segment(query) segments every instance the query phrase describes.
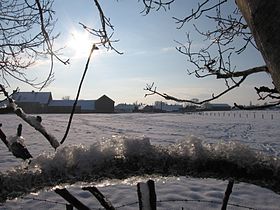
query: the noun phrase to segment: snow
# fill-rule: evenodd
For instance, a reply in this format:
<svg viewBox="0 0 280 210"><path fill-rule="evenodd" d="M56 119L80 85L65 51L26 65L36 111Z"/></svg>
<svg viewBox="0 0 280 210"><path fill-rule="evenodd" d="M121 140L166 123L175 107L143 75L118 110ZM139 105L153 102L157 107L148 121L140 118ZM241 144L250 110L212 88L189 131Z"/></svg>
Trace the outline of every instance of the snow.
<svg viewBox="0 0 280 210"><path fill-rule="evenodd" d="M7 138L9 139L8 140L10 145L16 142L20 144L24 147L25 147L24 141L26 140L21 136L11 136Z"/></svg>
<svg viewBox="0 0 280 210"><path fill-rule="evenodd" d="M66 202L52 190L57 184L61 187L66 185L68 190L93 209L102 207L91 194L82 190L82 186L95 185L118 209L138 209L136 186L137 182L145 182L149 179L155 180L158 205L158 209L214 209L220 209L227 182L226 174L220 174L222 179L204 178L197 178L179 175L188 170L181 164L166 164L175 159L181 163L187 164L195 172L194 176L207 177L205 173L198 173L197 165L210 163L214 160L224 160L228 163L233 163L239 167L263 176L264 182L266 174L262 174L263 169L271 170L277 175L280 166L279 157L280 146L279 139L280 113L276 111L236 112L218 112L195 114L97 114L75 115L69 136L61 147L55 152L40 134L20 119L14 115L1 115L2 129L7 135L14 134L18 124L23 123L23 135L26 139L25 144L34 158L28 169L23 169L20 160L13 158L4 144L0 144L1 191L15 188L10 196L23 196L6 202L0 205L0 209L65 209ZM268 189L252 184L246 183L240 180L235 182L232 193L230 197L228 209L243 209L239 206L257 209L279 209L280 204L279 195ZM68 115L42 115L42 124L59 139L63 136L68 120ZM262 184L252 178L243 179L245 181L257 184ZM203 167L204 171L213 172L211 168ZM154 170L158 172L149 175L145 172ZM129 166L121 165L129 160ZM126 160L123 162L111 162L116 160ZM22 187L25 191L24 195L21 191ZM219 173L223 170L220 166ZM59 183L59 178L64 183ZM76 183L71 185L66 183Z"/></svg>

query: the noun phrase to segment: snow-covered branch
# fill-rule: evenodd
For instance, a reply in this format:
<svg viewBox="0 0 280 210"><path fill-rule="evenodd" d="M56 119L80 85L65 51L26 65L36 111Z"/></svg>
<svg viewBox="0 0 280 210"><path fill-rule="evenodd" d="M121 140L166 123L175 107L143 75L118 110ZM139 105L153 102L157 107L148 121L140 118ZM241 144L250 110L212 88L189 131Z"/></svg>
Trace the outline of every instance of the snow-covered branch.
<svg viewBox="0 0 280 210"><path fill-rule="evenodd" d="M42 120L40 116L36 116L28 115L21 109L9 95L2 84L0 84L0 92L2 92L4 94L7 99L9 103L8 107L18 116L26 122L31 126L41 133L49 142L54 149L55 149L60 145L56 138L46 130L44 126L41 123Z"/></svg>

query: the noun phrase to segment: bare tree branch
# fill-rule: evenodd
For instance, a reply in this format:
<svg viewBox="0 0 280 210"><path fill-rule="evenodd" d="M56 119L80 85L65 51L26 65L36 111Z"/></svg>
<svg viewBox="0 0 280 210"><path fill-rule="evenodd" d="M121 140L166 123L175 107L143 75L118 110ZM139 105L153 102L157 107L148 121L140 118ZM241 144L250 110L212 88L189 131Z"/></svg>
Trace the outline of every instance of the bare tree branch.
<svg viewBox="0 0 280 210"><path fill-rule="evenodd" d="M61 62L66 65L69 64L69 59L65 61L64 61L57 56L53 49L53 40L50 39L49 34L46 29L44 18L44 13L43 9L39 0L35 0L39 11L40 20L41 26L41 30L47 46L47 50L50 56L50 59L51 63L49 73L46 79L43 83L40 89L42 89L50 82L52 77L53 77L53 71L54 61L54 57Z"/></svg>
<svg viewBox="0 0 280 210"><path fill-rule="evenodd" d="M151 12L150 11L155 9L157 11L161 9L165 9L163 10L167 11L165 10L170 9L170 5L176 0L142 0L143 5L144 3L144 9L140 12L143 13L146 15L147 15ZM138 0L139 3L140 0Z"/></svg>
<svg viewBox="0 0 280 210"><path fill-rule="evenodd" d="M264 109L274 107L280 104L280 101L276 102L274 102L269 104L257 106L247 106L239 105L235 103L234 102L234 106L238 108L238 109L245 110L249 110Z"/></svg>
<svg viewBox="0 0 280 210"><path fill-rule="evenodd" d="M272 99L276 99L280 100L280 94L278 90L274 87L273 89L263 86L262 86L258 88L256 86L255 89L259 97L259 100L264 100L268 98Z"/></svg>
<svg viewBox="0 0 280 210"><path fill-rule="evenodd" d="M112 40L114 30L114 26L111 24L110 19L106 17L98 0L94 0L96 6L99 13L101 25L101 28L99 29L91 28L82 23L79 23L84 29L94 36L98 37L100 41L99 43L95 43L96 46L102 45L104 48L108 50L112 50L119 54L123 54L123 53L119 51L112 45L114 42L118 42L120 40ZM108 34L110 30L111 32L112 33Z"/></svg>
<svg viewBox="0 0 280 210"><path fill-rule="evenodd" d="M5 96L7 99L9 103L8 107L10 107L14 113L26 122L31 126L41 133L49 142L54 149L55 149L60 145L56 138L47 131L41 124L41 117L36 117L31 115L27 115L15 102L9 95L5 88L1 83L0 86L0 92L2 92Z"/></svg>
<svg viewBox="0 0 280 210"><path fill-rule="evenodd" d="M53 44L58 35L51 37L54 25L56 21L53 18L54 11L52 9L53 0L47 0L43 1L35 0L13 0L9 1L1 1L0 28L1 32L0 37L0 78L4 84L9 85L9 81L11 77L28 84L36 88L41 88L50 83L53 79L53 58L57 59L66 65L69 61L64 61L57 56L57 50L53 50ZM37 78L31 80L26 73L26 70L41 58L46 59L49 55L51 64L49 73L46 79L38 83Z"/></svg>
<svg viewBox="0 0 280 210"><path fill-rule="evenodd" d="M224 95L230 91L240 86L241 83L244 82L247 76L243 76L240 80L233 85L227 88L227 89L216 95L212 93L212 97L201 101L196 101L185 99L176 98L176 97L163 93L158 92L156 87L154 87L154 83L153 83L150 85L146 85L146 87L144 90L149 92L151 93L145 94L145 97L152 95L156 95L155 94L160 96L167 100L170 100L182 103L186 102L189 103L200 105L204 103L212 101Z"/></svg>
<svg viewBox="0 0 280 210"><path fill-rule="evenodd" d="M249 75L261 72L267 72L268 74L268 70L267 66L258 66L260 67L256 67L241 71L230 72L226 73L223 74L219 72L215 72L214 74L214 76L215 74L217 79L226 78L241 77L245 76L249 76Z"/></svg>
<svg viewBox="0 0 280 210"><path fill-rule="evenodd" d="M98 49L95 44L93 44L87 60L83 74L80 82L76 96L75 102L74 102L70 116L67 127L66 131L61 141L60 140L60 144L63 144L67 137L70 129L72 120L75 112L76 106L78 102L79 97L83 82L87 72L89 64L90 61L94 50L98 50Z"/></svg>
<svg viewBox="0 0 280 210"><path fill-rule="evenodd" d="M190 100L180 99L167 94L163 94L157 91L153 84L146 86L145 90L149 92L146 96L155 94L159 95L168 100L173 100L179 102L188 102L196 104L200 104L214 100L239 86L250 75L261 72L269 73L267 66L260 66L241 71L236 71L236 66L232 64L232 57L243 53L247 48L250 45L258 50L255 43L251 32L247 24L243 18L240 12L237 8L231 13L225 16L222 11L222 7L226 7L227 0L221 0L215 1L207 0L203 0L198 3L197 8L192 10L190 15L183 18L172 17L179 26L176 28L182 29L185 24L193 20L201 19L203 14L208 20L215 22L215 28L205 31L201 30L194 24L195 31L205 38L206 44L199 50L193 53L192 44L188 32L186 45L176 41L179 45L176 49L182 54L186 56L188 62L192 64L194 68L187 69L188 75L193 75L198 78L203 78L211 76L214 76L218 79L224 79L225 85L225 90L216 95L212 94L212 97L197 103ZM261 100L268 98L275 99L279 99L278 93L268 92L264 96L262 91L257 92ZM153 1L145 1L144 3L147 13L152 9L156 9L150 5L152 5Z"/></svg>
<svg viewBox="0 0 280 210"><path fill-rule="evenodd" d="M172 18L175 19L177 24L181 24L178 27L178 29L182 28L186 22L188 22L193 19L198 19L202 14L206 12L214 9L218 7L228 1L226 0L219 0L214 2L216 3L208 5L210 4L208 3L212 1L210 0L206 0L201 3L198 3L198 6L196 10L192 10L192 13L188 16L185 17L181 19L174 17Z"/></svg>

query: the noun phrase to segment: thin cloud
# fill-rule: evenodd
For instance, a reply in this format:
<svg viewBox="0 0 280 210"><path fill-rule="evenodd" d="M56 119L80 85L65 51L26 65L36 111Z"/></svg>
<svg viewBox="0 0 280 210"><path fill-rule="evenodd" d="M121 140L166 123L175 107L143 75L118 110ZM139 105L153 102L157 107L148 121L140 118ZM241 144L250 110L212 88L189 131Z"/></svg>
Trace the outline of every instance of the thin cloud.
<svg viewBox="0 0 280 210"><path fill-rule="evenodd" d="M176 51L176 48L174 47L164 47L163 49L162 47L160 51L165 53L170 52Z"/></svg>

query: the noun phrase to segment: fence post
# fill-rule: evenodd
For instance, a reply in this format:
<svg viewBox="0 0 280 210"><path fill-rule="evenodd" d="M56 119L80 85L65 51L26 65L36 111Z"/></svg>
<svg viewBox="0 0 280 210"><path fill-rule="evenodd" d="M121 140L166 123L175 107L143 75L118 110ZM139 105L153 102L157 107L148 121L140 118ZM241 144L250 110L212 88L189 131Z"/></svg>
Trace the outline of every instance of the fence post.
<svg viewBox="0 0 280 210"><path fill-rule="evenodd" d="M233 186L234 182L233 178L232 180L231 178L229 181L224 195L223 202L221 210L226 210L228 201L231 193L232 191Z"/></svg>
<svg viewBox="0 0 280 210"><path fill-rule="evenodd" d="M139 202L139 209L142 210L156 210L156 199L155 184L153 180L149 180L145 183L138 183L137 186L137 191Z"/></svg>
<svg viewBox="0 0 280 210"><path fill-rule="evenodd" d="M66 204L66 210L73 210L74 209L72 205L70 204Z"/></svg>
<svg viewBox="0 0 280 210"><path fill-rule="evenodd" d="M56 188L58 189L53 190L62 197L68 202L72 205L79 210L89 210L91 209L86 206L70 193L67 189L63 188L64 189L60 189Z"/></svg>
<svg viewBox="0 0 280 210"><path fill-rule="evenodd" d="M115 210L115 209L109 200L95 187L94 186L90 187L84 187L81 189L89 191L89 192L93 194L100 203L106 210Z"/></svg>
<svg viewBox="0 0 280 210"><path fill-rule="evenodd" d="M9 142L7 140L6 136L1 129L2 125L2 123L0 123L0 138L7 147L8 149L9 147Z"/></svg>

